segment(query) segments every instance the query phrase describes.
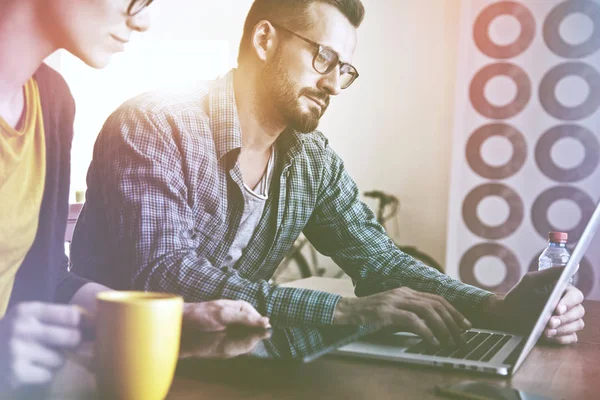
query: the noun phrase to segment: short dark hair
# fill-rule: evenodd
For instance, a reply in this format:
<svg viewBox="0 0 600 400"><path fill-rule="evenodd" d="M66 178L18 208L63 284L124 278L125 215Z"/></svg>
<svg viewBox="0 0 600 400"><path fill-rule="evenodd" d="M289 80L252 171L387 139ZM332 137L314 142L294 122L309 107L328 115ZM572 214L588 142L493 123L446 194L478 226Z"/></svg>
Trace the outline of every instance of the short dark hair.
<svg viewBox="0 0 600 400"><path fill-rule="evenodd" d="M250 49L251 36L257 23L263 20L268 20L282 25L289 29L296 30L303 30L309 28L311 23L306 16L306 12L310 4L317 2L328 4L337 8L342 14L346 16L350 23L356 28L360 26L364 18L365 10L361 0L254 0L250 10L245 21L243 33L239 48L238 63L242 61Z"/></svg>

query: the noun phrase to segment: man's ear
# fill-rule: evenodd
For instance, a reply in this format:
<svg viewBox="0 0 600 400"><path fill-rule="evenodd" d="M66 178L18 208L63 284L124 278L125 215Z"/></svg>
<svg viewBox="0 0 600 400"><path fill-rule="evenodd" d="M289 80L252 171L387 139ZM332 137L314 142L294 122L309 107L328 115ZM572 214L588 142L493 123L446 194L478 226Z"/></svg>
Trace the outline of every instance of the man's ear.
<svg viewBox="0 0 600 400"><path fill-rule="evenodd" d="M252 46L259 60L266 61L269 55L275 47L276 34L275 29L271 23L267 20L263 20L255 25L252 36Z"/></svg>

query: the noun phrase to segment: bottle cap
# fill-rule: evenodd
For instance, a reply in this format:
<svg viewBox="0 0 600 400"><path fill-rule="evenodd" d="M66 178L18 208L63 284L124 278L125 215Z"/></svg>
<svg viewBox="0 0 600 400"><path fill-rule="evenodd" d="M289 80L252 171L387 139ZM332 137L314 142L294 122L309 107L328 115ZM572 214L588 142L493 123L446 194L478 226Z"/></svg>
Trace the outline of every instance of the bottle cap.
<svg viewBox="0 0 600 400"><path fill-rule="evenodd" d="M562 232L555 232L553 231L548 233L548 240L551 242L556 242L554 243L563 242L567 242L568 238L568 233Z"/></svg>

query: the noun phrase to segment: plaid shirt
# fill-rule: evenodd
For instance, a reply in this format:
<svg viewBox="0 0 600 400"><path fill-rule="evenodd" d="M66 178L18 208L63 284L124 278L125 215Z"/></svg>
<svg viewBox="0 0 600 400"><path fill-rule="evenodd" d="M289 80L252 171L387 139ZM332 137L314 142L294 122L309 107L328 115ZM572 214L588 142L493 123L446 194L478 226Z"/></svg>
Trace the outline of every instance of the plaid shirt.
<svg viewBox="0 0 600 400"><path fill-rule="evenodd" d="M341 296L311 290L273 286L266 282L302 231L319 252L332 258L354 281L356 295L363 296L403 286L443 296L463 312L476 311L490 293L462 283L437 272L401 252L388 237L368 207L360 201L357 187L322 133L300 134L287 129L276 141L275 169L265 210L253 237L234 268L223 267L223 262L238 230L244 202L242 175L237 161L241 147L241 132L233 88L233 71L226 76L188 95L159 93L143 95L127 102L108 118L98 138L88 176L87 198L75 230L72 246L72 269L75 273L117 289L132 289L178 293L191 303L222 298L246 300L278 324L326 325L332 323L335 307Z"/></svg>

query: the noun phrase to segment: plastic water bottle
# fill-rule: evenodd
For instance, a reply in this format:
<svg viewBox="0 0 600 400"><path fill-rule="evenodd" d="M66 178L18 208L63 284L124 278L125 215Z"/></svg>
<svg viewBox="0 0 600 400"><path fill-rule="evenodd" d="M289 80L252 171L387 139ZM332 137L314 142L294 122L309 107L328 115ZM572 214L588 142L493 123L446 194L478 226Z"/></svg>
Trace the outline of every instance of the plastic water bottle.
<svg viewBox="0 0 600 400"><path fill-rule="evenodd" d="M542 270L553 267L562 267L566 265L571 255L566 247L566 245L568 238L568 234L564 232L550 232L548 236L548 245L542 253L539 258L538 270ZM570 283L573 284L573 277L571 277Z"/></svg>

